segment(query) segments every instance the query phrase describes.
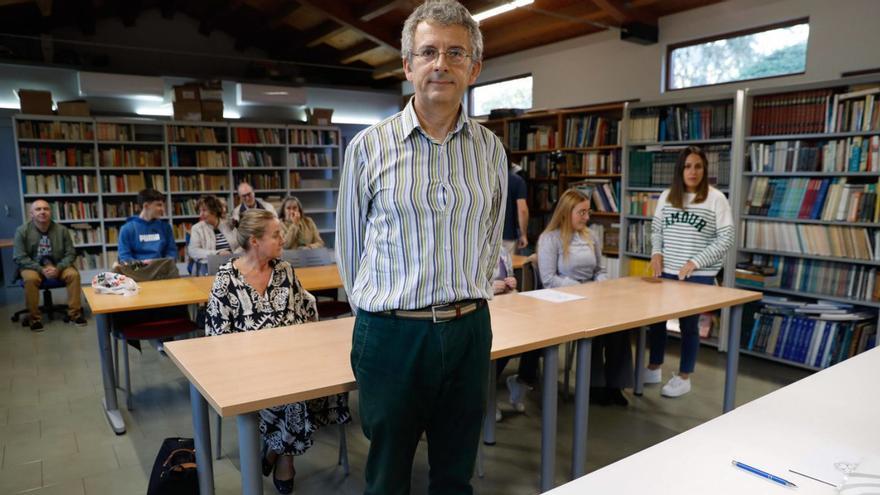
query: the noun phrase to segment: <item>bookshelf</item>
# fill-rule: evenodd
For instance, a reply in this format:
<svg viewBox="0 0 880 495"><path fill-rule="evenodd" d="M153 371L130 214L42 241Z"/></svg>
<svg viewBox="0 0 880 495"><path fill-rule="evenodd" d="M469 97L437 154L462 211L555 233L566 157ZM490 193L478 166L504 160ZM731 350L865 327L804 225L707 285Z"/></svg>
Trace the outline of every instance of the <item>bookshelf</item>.
<svg viewBox="0 0 880 495"><path fill-rule="evenodd" d="M533 245L551 218L560 194L570 187L582 188L591 198L591 226L603 243L603 254L612 258L619 256L621 153L620 126L623 110L623 103L613 103L558 110L534 112L515 117L489 121L482 123L502 138L509 147L514 161L522 167L521 175L526 179L530 218L528 232L529 242Z"/></svg>
<svg viewBox="0 0 880 495"><path fill-rule="evenodd" d="M734 205L738 175L736 165L741 148L741 119L737 118L742 109L742 97L734 94L698 99L668 99L652 102L627 103L624 110L621 195L622 201L621 242L622 251L620 271L622 275L648 275L650 271L651 243L651 223L659 196L671 183L677 157L681 149L687 146L700 146L706 153L709 161L707 170L710 184L726 194ZM724 350L729 313L726 309L718 320L720 328L714 328L709 337L701 339L704 344ZM733 249L724 264L722 285L732 286L736 255ZM734 211L734 225L738 221Z"/></svg>
<svg viewBox="0 0 880 495"><path fill-rule="evenodd" d="M877 188L880 183L880 78L873 76L763 90L742 90L746 103L742 196L740 204L742 222L737 247L737 286L761 291L791 301L791 306L767 304L760 309L761 321L751 328L743 327L743 345L749 352L808 369L820 369L861 351L876 334L880 304L880 279L877 272L880 265L880 211ZM823 304L844 304L846 313L855 313L861 319L835 322L828 337L830 321L796 312L799 304ZM790 350L792 337L807 342L808 352ZM826 344L834 349L824 348L825 359L816 353ZM782 336L793 336L780 344Z"/></svg>
<svg viewBox="0 0 880 495"><path fill-rule="evenodd" d="M86 281L116 260L118 232L127 217L137 213L136 192L145 187L152 187L166 194L167 207L165 220L170 223L183 261L186 233L198 220L197 198L204 194L216 194L232 208L236 205L235 185L242 180L250 181L259 197L278 206L287 194L299 196L307 215L313 218L328 245L334 246L336 204L342 155L340 129L331 126L288 125L234 122L208 123L109 117L74 118L17 114L13 119L24 220L27 220L30 203L37 198L47 199L52 206L55 221L71 229L78 255L77 265Z"/></svg>

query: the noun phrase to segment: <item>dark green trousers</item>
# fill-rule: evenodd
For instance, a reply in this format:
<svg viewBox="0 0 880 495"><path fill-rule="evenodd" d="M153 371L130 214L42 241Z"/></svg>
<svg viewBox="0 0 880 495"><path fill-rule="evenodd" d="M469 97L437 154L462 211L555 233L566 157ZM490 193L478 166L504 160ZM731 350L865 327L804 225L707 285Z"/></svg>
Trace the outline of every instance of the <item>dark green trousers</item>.
<svg viewBox="0 0 880 495"><path fill-rule="evenodd" d="M409 493L413 457L423 432L427 435L429 467L429 491L431 495L472 493L471 481L485 407L492 335L488 308L484 307L456 320L436 324L430 321L394 318L380 314L358 311L354 329L351 362L359 389L359 409L364 432L370 443L366 469L366 495L404 495Z"/></svg>

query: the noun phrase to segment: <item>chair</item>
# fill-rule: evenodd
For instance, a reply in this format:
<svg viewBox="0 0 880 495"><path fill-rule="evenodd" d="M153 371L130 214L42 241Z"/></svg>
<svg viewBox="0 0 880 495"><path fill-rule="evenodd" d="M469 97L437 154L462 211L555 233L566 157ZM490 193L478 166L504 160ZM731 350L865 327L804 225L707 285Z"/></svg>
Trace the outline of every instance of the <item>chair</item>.
<svg viewBox="0 0 880 495"><path fill-rule="evenodd" d="M64 304L54 304L52 296L51 289L67 287L65 283L62 279L54 279L44 278L38 288L43 291L43 303L40 307L40 311L47 314L49 321L53 321L55 313L62 314L64 322L68 322L69 318L67 314L68 305ZM27 315L30 311L26 308L14 313L11 317L11 322L17 322L21 319L22 326L29 324L28 318L21 318L21 315ZM24 280L19 278L19 286L24 288Z"/></svg>
<svg viewBox="0 0 880 495"><path fill-rule="evenodd" d="M205 264L207 267L206 273L203 275L216 275L219 269L219 267L233 258L233 254L228 254L222 255L216 254L218 255L209 255L205 260Z"/></svg>
<svg viewBox="0 0 880 495"><path fill-rule="evenodd" d="M335 264L335 254L331 249L324 247L319 248L288 250L284 250L282 254L282 259L289 262L294 268L301 267L318 266ZM349 303L338 300L338 289L332 289L324 291L316 291L312 292L313 296L330 298L330 300L317 300L316 305L320 318L334 318L351 313L351 308Z"/></svg>

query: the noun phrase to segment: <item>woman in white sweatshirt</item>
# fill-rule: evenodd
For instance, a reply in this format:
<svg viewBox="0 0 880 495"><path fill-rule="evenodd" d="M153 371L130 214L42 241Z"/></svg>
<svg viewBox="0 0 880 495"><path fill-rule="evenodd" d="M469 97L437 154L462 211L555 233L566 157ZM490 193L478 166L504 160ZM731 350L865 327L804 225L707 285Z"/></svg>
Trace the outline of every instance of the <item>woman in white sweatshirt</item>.
<svg viewBox="0 0 880 495"><path fill-rule="evenodd" d="M722 267L723 260L733 241L733 229L730 205L723 193L708 184L708 161L705 154L700 148L691 146L682 150L678 158L670 188L662 192L657 204L652 223L652 249L651 268L654 276L710 285L715 285L715 277ZM688 393L692 387L688 376L694 371L700 340L698 328L699 315L680 318L681 340L681 353L679 371L661 388L661 394L668 397L677 397ZM661 366L664 360L667 334L665 322L651 326L649 333L650 354L648 367L645 371L645 383L660 383L662 379Z"/></svg>
<svg viewBox="0 0 880 495"><path fill-rule="evenodd" d="M187 249L188 256L199 263L204 263L209 255L230 254L239 248L237 237L234 230L224 218L224 210L223 205L215 196L204 196L199 199L198 204L200 219L191 229L190 239Z"/></svg>

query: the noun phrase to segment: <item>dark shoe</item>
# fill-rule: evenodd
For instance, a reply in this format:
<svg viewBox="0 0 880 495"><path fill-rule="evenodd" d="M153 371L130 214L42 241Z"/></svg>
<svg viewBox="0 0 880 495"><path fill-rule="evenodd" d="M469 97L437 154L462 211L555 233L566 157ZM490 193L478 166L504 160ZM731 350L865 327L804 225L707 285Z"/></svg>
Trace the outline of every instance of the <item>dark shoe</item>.
<svg viewBox="0 0 880 495"><path fill-rule="evenodd" d="M262 468L262 472L263 476L269 476L273 471L274 467L274 463L271 462L267 459L268 451L267 447L264 443L261 454Z"/></svg>
<svg viewBox="0 0 880 495"><path fill-rule="evenodd" d="M77 326L79 327L83 327L87 325L87 320L81 315L73 319L73 323Z"/></svg>
<svg viewBox="0 0 880 495"><path fill-rule="evenodd" d="M604 406L610 405L609 399L607 395L607 389L603 387L590 387L590 393L589 400L590 404Z"/></svg>
<svg viewBox="0 0 880 495"><path fill-rule="evenodd" d="M294 486L294 482L296 471L294 467L292 470L292 477L288 480L280 480L276 478L273 473L273 483L278 493L283 495L287 495L293 493Z"/></svg>
<svg viewBox="0 0 880 495"><path fill-rule="evenodd" d="M615 405L624 407L628 407L629 403L627 399L623 394L621 389L613 388L606 388L606 397L609 403Z"/></svg>
<svg viewBox="0 0 880 495"><path fill-rule="evenodd" d="M42 332L44 327L40 321L34 321L30 323L30 330L34 332Z"/></svg>

